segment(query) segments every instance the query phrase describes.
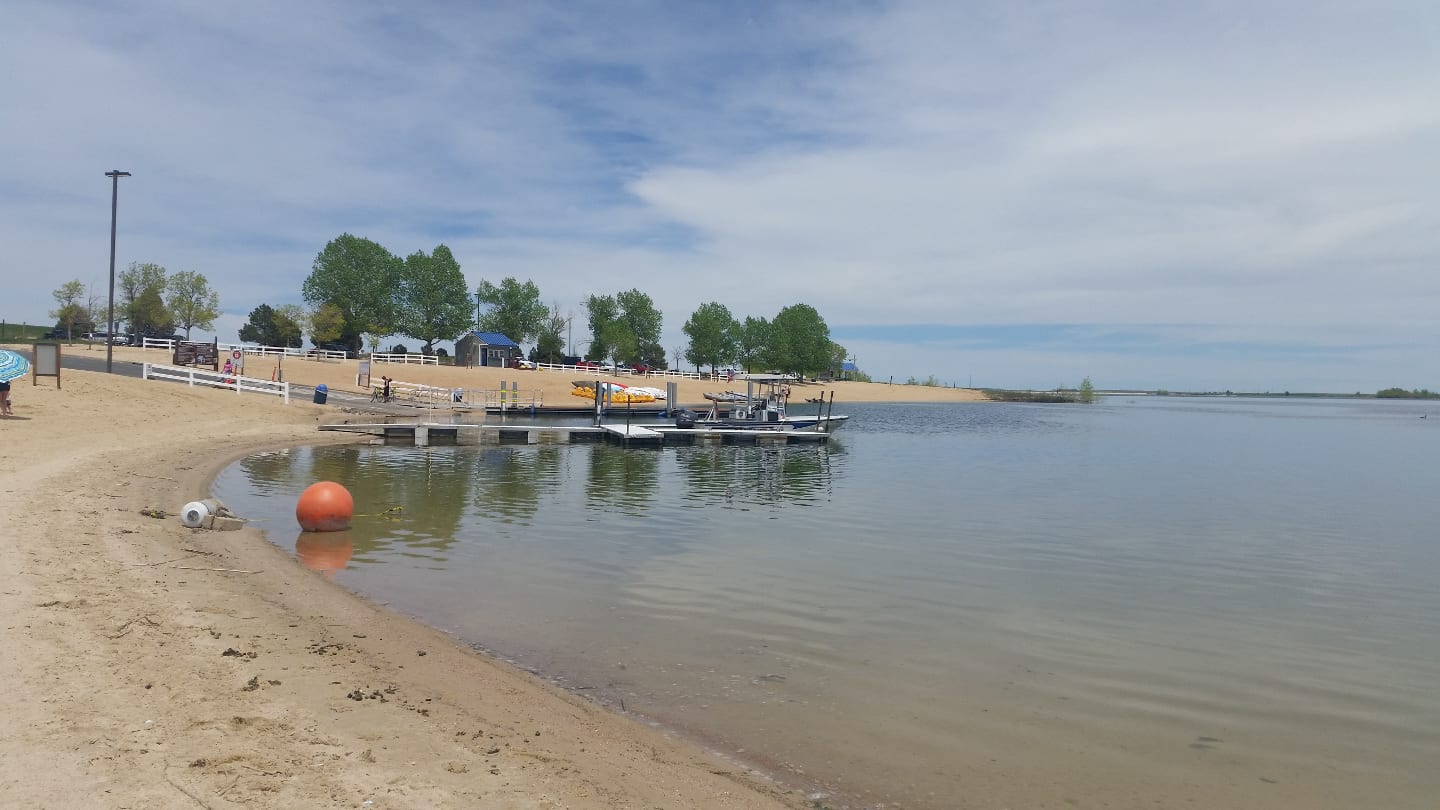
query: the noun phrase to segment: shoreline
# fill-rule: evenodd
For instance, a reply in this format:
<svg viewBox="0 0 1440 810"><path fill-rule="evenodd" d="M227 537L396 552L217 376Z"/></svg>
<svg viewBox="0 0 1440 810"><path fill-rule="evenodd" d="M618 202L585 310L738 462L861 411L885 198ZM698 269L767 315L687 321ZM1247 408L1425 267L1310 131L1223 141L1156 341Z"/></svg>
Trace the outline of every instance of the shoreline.
<svg viewBox="0 0 1440 810"><path fill-rule="evenodd" d="M325 580L255 529L221 533L184 529L174 517L159 520L139 514L144 507L176 512L185 501L205 496L215 475L234 460L259 450L332 442L314 432L327 407L67 370L60 391L50 382L16 389L16 418L0 421L0 521L9 537L0 547L0 606L5 612L0 733L0 790L18 806L321 807L549 807L681 806L779 808L801 806L802 797L714 753L561 689Z"/></svg>

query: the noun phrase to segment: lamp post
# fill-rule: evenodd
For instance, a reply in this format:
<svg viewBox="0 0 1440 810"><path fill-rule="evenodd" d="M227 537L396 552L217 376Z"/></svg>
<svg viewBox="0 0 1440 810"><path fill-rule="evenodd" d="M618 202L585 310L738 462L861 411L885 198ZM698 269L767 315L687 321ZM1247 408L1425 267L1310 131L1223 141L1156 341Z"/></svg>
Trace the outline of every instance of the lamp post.
<svg viewBox="0 0 1440 810"><path fill-rule="evenodd" d="M475 332L480 331L480 326L482 302L482 293L481 289L477 289L476 294L476 313ZM476 358L478 350L477 344L473 338L472 343L466 361L468 366L473 368L476 364Z"/></svg>
<svg viewBox="0 0 1440 810"><path fill-rule="evenodd" d="M116 228L118 197L118 181L120 177L130 177L131 173L118 170L112 170L104 174L112 179L112 215L110 249L108 314L106 372L112 374L113 358L113 340L115 327L114 310L116 236Z"/></svg>

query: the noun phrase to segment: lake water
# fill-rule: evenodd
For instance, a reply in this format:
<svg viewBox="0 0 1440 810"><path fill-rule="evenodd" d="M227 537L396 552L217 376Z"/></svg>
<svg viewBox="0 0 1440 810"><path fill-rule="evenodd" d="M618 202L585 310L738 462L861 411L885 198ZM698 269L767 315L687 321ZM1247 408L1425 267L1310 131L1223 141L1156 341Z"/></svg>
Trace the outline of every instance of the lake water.
<svg viewBox="0 0 1440 810"><path fill-rule="evenodd" d="M829 446L620 449L607 446L315 447L251 456L219 476L214 493L326 576L582 694L665 726L796 785L822 806L911 808L1164 807L1285 808L1435 808L1440 791L1440 484L1440 408L1424 402L1116 397L1090 407L997 404L835 406L853 419ZM320 478L345 483L366 515L402 505L402 518L361 517L347 534L299 535L292 510L298 492Z"/></svg>

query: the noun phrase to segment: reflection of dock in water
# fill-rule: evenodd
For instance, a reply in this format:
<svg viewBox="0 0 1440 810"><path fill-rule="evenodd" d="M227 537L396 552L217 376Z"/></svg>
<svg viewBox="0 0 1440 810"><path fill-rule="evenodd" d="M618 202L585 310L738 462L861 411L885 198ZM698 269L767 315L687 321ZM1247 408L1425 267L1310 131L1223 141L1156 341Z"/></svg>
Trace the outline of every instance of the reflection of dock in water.
<svg viewBox="0 0 1440 810"><path fill-rule="evenodd" d="M712 444L779 445L795 443L823 443L829 440L829 433L796 430L712 429L699 430L675 428L667 426L610 424L598 427L509 424L399 423L322 424L320 430L370 435L376 443L427 446L506 444L560 444L609 443L625 446L697 445Z"/></svg>

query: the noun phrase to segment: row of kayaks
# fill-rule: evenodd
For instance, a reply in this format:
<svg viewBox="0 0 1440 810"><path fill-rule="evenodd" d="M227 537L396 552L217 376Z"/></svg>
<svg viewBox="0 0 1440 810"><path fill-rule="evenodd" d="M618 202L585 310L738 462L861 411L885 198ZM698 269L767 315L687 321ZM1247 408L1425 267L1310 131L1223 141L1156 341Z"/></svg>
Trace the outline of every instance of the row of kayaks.
<svg viewBox="0 0 1440 810"><path fill-rule="evenodd" d="M612 404L630 404L653 403L667 398L666 391L659 389L640 386L629 386L617 383L601 381L599 386L607 401ZM573 381L571 395L592 400L596 397L596 384L591 381Z"/></svg>

